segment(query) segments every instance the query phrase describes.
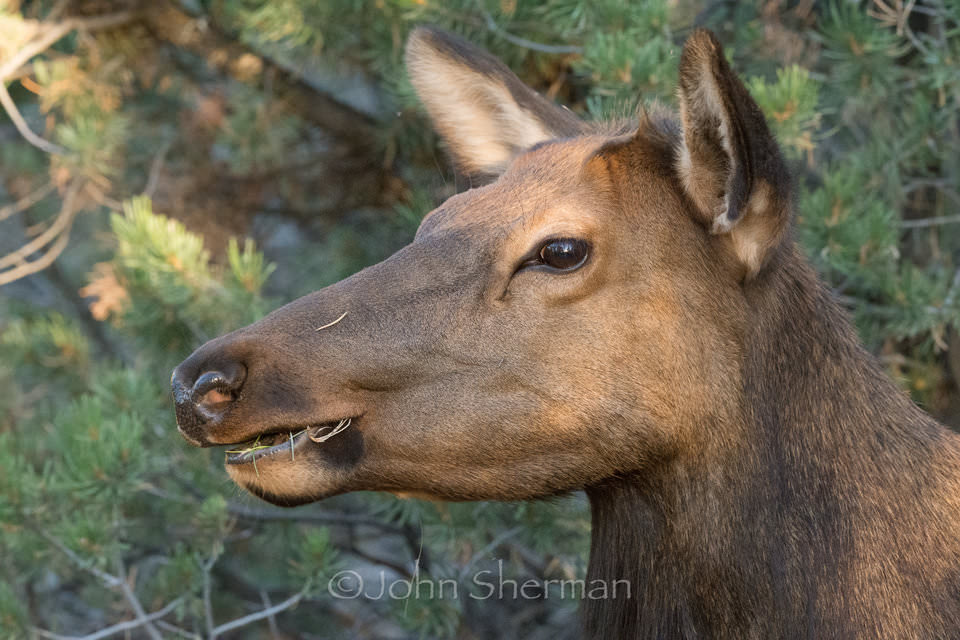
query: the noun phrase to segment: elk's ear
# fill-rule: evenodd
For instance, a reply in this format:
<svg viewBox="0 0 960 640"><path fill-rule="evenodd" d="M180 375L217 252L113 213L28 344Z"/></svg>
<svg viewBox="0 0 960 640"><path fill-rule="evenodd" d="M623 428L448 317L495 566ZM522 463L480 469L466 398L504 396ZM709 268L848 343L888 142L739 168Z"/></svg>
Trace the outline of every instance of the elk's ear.
<svg viewBox="0 0 960 640"><path fill-rule="evenodd" d="M411 34L406 47L406 64L413 84L436 128L447 144L459 170L473 177L489 177L501 174L516 155L539 142L560 137L570 137L581 131L582 124L576 116L548 101L522 82L500 61L487 52L443 31L421 26Z"/></svg>
<svg viewBox="0 0 960 640"><path fill-rule="evenodd" d="M745 269L744 275L748 278L756 275L782 241L789 227L791 211L791 182L777 144L767 126L763 113L727 63L721 45L712 33L706 30L698 30L689 37L682 52L679 71L679 99L683 133L678 155L678 170L682 184L703 220L713 233L724 237Z"/></svg>

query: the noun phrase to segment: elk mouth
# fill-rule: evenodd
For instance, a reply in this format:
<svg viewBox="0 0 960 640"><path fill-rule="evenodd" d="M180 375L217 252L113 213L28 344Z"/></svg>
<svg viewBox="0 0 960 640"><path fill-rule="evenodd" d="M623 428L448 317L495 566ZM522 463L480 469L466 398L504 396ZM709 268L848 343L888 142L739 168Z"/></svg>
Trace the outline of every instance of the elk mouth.
<svg viewBox="0 0 960 640"><path fill-rule="evenodd" d="M265 431L245 441L227 446L225 463L229 465L237 465L253 463L263 458L284 454L295 460L298 450L309 445L321 446L325 442L350 427L357 418L345 418L299 428L282 427Z"/></svg>

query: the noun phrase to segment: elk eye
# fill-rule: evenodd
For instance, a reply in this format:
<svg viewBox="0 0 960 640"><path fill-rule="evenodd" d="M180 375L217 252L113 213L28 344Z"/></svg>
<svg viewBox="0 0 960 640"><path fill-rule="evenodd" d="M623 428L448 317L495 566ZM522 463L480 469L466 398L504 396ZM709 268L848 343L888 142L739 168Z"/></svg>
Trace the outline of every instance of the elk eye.
<svg viewBox="0 0 960 640"><path fill-rule="evenodd" d="M549 267L559 270L572 270L582 265L586 260L588 253L588 243L583 240L571 238L549 240L541 249L539 253L540 262Z"/></svg>

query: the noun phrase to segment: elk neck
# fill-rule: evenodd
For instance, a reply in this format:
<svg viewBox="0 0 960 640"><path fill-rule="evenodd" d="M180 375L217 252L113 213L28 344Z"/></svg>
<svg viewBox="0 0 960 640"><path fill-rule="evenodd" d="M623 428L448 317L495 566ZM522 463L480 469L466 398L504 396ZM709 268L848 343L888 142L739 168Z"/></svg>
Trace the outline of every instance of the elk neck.
<svg viewBox="0 0 960 640"><path fill-rule="evenodd" d="M861 346L846 315L797 251L788 245L758 279L745 285L750 321L744 347L741 424L698 424L712 433L708 450L664 461L638 474L612 479L586 490L591 503L593 534L587 582L626 580L630 587L629 597L585 599L584 620L588 637L648 638L849 637L895 627L900 622L884 618L883 602L926 592L916 606L931 608L924 627L899 630L918 638L946 623L945 607L956 609L960 552L951 530L960 520L958 505L960 456L948 432L914 405ZM875 571L903 573L902 591L873 593L878 583ZM920 540L914 522L930 529ZM896 559L884 557L884 550L899 549ZM939 564L928 562L937 553L944 560Z"/></svg>

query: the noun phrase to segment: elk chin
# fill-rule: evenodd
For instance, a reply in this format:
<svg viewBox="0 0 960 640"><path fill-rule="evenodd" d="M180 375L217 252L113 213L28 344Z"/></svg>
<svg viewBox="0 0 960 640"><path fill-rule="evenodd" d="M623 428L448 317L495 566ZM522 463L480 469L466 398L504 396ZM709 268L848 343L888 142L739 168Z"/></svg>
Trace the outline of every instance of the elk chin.
<svg viewBox="0 0 960 640"><path fill-rule="evenodd" d="M225 464L226 472L235 483L253 495L274 505L289 507L302 505L329 497L346 491L346 474L336 469L324 469L308 451L302 456L292 459L288 456L270 456L251 464Z"/></svg>
<svg viewBox="0 0 960 640"><path fill-rule="evenodd" d="M267 432L242 444L231 446L226 453L225 466L228 474L234 482L255 496L279 506L295 506L319 500L345 491L353 469L363 455L363 437L359 430L349 428L357 419L344 419L300 429L295 431L285 430Z"/></svg>

